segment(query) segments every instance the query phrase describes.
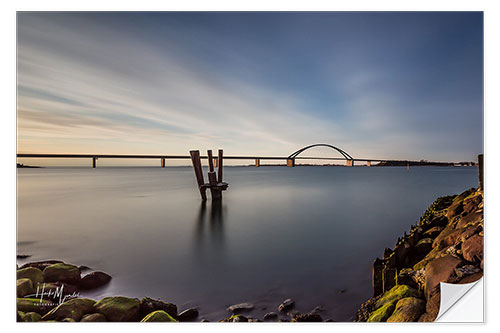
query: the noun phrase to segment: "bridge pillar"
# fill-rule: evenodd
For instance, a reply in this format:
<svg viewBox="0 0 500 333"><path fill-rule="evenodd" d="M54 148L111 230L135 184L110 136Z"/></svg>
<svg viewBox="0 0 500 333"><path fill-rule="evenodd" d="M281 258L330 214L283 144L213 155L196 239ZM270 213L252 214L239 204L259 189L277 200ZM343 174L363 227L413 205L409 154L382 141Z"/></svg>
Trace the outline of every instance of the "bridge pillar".
<svg viewBox="0 0 500 333"><path fill-rule="evenodd" d="M92 168L96 168L96 163L97 159L98 158L94 157L92 159Z"/></svg>
<svg viewBox="0 0 500 333"><path fill-rule="evenodd" d="M161 158L161 167L164 168L165 166L165 158Z"/></svg>
<svg viewBox="0 0 500 333"><path fill-rule="evenodd" d="M295 159L287 159L287 167L294 167L295 165Z"/></svg>
<svg viewBox="0 0 500 333"><path fill-rule="evenodd" d="M346 160L346 165L347 167L351 167L354 166L354 160L350 159L352 160L347 159L349 160Z"/></svg>
<svg viewBox="0 0 500 333"><path fill-rule="evenodd" d="M369 167L371 166L371 161L367 161L367 162L366 166Z"/></svg>
<svg viewBox="0 0 500 333"><path fill-rule="evenodd" d="M260 167L260 159L255 159L255 165L256 167Z"/></svg>

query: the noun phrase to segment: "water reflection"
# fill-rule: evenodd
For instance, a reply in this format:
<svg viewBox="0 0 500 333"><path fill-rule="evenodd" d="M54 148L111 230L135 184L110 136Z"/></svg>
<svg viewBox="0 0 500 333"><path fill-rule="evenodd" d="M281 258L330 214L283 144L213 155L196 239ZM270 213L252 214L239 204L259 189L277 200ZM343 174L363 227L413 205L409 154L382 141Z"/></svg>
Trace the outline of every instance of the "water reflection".
<svg viewBox="0 0 500 333"><path fill-rule="evenodd" d="M209 209L207 209L207 202L201 202L197 218L195 224L196 225L195 232L195 244L194 244L197 254L201 254L201 252L205 252L208 250L214 250L218 252L223 250L225 240L224 239L224 217L226 210L226 206L224 205L222 200L218 201L211 201L210 205L208 203Z"/></svg>

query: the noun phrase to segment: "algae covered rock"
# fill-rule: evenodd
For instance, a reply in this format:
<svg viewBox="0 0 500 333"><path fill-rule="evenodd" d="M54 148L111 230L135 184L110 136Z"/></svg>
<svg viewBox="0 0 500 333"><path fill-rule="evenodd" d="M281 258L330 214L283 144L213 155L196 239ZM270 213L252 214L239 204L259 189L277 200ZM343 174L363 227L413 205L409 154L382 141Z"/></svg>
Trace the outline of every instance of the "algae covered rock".
<svg viewBox="0 0 500 333"><path fill-rule="evenodd" d="M166 312L171 316L175 318L178 310L176 305L172 303L166 302L160 300L156 300L148 297L144 297L140 302L140 316L143 317L148 314L157 310L162 310Z"/></svg>
<svg viewBox="0 0 500 333"><path fill-rule="evenodd" d="M245 317L239 314L238 315L234 315L229 317L225 319L220 321L221 322L248 322L248 318Z"/></svg>
<svg viewBox="0 0 500 333"><path fill-rule="evenodd" d="M25 296L34 294L33 284L31 280L27 278L21 278L16 281L16 291L17 297L25 297Z"/></svg>
<svg viewBox="0 0 500 333"><path fill-rule="evenodd" d="M294 307L294 301L291 299L287 299L281 303L278 307L278 311L283 312L284 312Z"/></svg>
<svg viewBox="0 0 500 333"><path fill-rule="evenodd" d="M37 268L31 267L28 267L17 270L17 279L19 279L26 278L31 280L33 288L36 288L39 283L40 285L43 281L43 274L41 270Z"/></svg>
<svg viewBox="0 0 500 333"><path fill-rule="evenodd" d="M315 313L310 313L308 314L298 314L294 316L293 317L291 321L292 322L322 322L323 320L321 316L319 314Z"/></svg>
<svg viewBox="0 0 500 333"><path fill-rule="evenodd" d="M40 314L44 314L48 312L57 305L52 302L44 299L34 298L17 298L17 310L24 312L35 312Z"/></svg>
<svg viewBox="0 0 500 333"><path fill-rule="evenodd" d="M166 312L162 310L157 310L145 316L141 321L142 322L177 322L175 319Z"/></svg>
<svg viewBox="0 0 500 333"><path fill-rule="evenodd" d="M54 264L59 263L63 263L62 261L56 260L46 260L42 261L34 262L27 263L20 267L22 269L30 267L36 268L42 271L47 267Z"/></svg>
<svg viewBox="0 0 500 333"><path fill-rule="evenodd" d="M94 307L97 311L105 316L108 321L119 322L125 322L138 321L140 318L140 301L135 298L131 298L120 296L116 296L114 297L106 297L97 302Z"/></svg>
<svg viewBox="0 0 500 333"><path fill-rule="evenodd" d="M57 263L46 267L43 271L44 282L60 282L70 284L78 284L80 280L80 271L77 266L61 263Z"/></svg>
<svg viewBox="0 0 500 333"><path fill-rule="evenodd" d="M419 291L406 285L397 285L391 289L383 294L381 298L375 303L375 310L386 304L394 302L407 297L419 297L420 295Z"/></svg>
<svg viewBox="0 0 500 333"><path fill-rule="evenodd" d="M25 322L37 322L41 320L41 315L35 312L32 312L24 313L20 311L19 310L20 320L20 321Z"/></svg>
<svg viewBox="0 0 500 333"><path fill-rule="evenodd" d="M43 316L42 320L62 320L66 318L70 318L76 321L80 321L83 315L95 312L94 311L94 305L96 301L91 299L85 298L76 298L67 301L59 305Z"/></svg>
<svg viewBox="0 0 500 333"><path fill-rule="evenodd" d="M96 271L98 272L93 272L86 275L82 278L81 279L79 283L79 288L85 290L94 289L103 286L108 283L111 279L111 276L103 272Z"/></svg>
<svg viewBox="0 0 500 333"><path fill-rule="evenodd" d="M395 309L393 313L387 320L387 322L416 322L425 310L425 302L421 299L413 297L408 297L400 300L396 303Z"/></svg>
<svg viewBox="0 0 500 333"><path fill-rule="evenodd" d="M371 313L367 321L368 322L385 322L392 314L394 310L395 306L395 302L393 301L394 302L387 303Z"/></svg>
<svg viewBox="0 0 500 333"><path fill-rule="evenodd" d="M105 316L99 313L94 313L90 314L84 315L80 321L81 322L105 322L107 321Z"/></svg>

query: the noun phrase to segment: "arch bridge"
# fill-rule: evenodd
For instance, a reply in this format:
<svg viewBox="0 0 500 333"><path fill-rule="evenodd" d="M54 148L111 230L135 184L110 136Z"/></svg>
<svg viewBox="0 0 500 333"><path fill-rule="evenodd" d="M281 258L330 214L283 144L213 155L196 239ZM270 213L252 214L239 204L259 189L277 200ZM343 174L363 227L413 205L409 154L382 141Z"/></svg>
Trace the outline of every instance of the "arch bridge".
<svg viewBox="0 0 500 333"><path fill-rule="evenodd" d="M330 148L340 153L346 161L346 165L349 166L354 166L354 158L349 154L343 150L339 148L329 144L320 143L318 144L313 144L302 148L289 155L287 158L287 166L290 167L294 167L295 165L295 160L299 155L308 150L315 147L325 147Z"/></svg>

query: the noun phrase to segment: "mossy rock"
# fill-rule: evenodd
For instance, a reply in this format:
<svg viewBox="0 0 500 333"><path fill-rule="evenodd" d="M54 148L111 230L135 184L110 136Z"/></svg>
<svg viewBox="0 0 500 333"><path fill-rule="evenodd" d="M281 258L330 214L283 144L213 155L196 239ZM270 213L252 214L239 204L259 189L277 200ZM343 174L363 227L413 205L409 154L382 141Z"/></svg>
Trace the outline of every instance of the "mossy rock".
<svg viewBox="0 0 500 333"><path fill-rule="evenodd" d="M18 311L18 312L20 316L20 321L25 322L36 322L41 321L41 315L35 312L32 312L24 313L20 311Z"/></svg>
<svg viewBox="0 0 500 333"><path fill-rule="evenodd" d="M105 316L108 321L117 322L126 322L137 321L139 320L140 306L140 301L135 298L131 298L120 296L113 297L106 297L97 302L94 307L97 311Z"/></svg>
<svg viewBox="0 0 500 333"><path fill-rule="evenodd" d="M420 296L419 291L406 285L397 285L391 289L383 294L381 298L375 303L375 309L378 309L386 304L394 302L407 297L416 297Z"/></svg>
<svg viewBox="0 0 500 333"><path fill-rule="evenodd" d="M221 322L248 322L248 318L247 318L242 315L238 314L239 315L233 315L225 319L220 321Z"/></svg>
<svg viewBox="0 0 500 333"><path fill-rule="evenodd" d="M70 318L76 321L80 321L84 314L94 313L94 305L96 301L91 299L85 298L76 298L67 301L59 305L55 308L42 317L43 320L62 320L66 318Z"/></svg>
<svg viewBox="0 0 500 333"><path fill-rule="evenodd" d="M17 297L23 297L34 294L33 284L31 280L27 278L21 278L16 281L16 291Z"/></svg>
<svg viewBox="0 0 500 333"><path fill-rule="evenodd" d="M162 310L166 312L171 316L175 318L177 317L177 312L178 310L176 305L172 303L166 302L160 300L156 300L149 297L144 297L140 302L140 317L142 318L151 313L158 310Z"/></svg>
<svg viewBox="0 0 500 333"><path fill-rule="evenodd" d="M371 313L367 321L368 322L385 322L392 314L394 310L395 306L395 301L389 303L387 303Z"/></svg>
<svg viewBox="0 0 500 333"><path fill-rule="evenodd" d="M94 313L90 314L84 315L80 321L81 322L105 322L107 321L105 316L99 313Z"/></svg>
<svg viewBox="0 0 500 333"><path fill-rule="evenodd" d="M419 318L425 311L425 302L421 299L413 297L409 297L399 300L396 304L395 309L393 313L387 320L387 322L416 322Z"/></svg>
<svg viewBox="0 0 500 333"><path fill-rule="evenodd" d="M61 321L64 322L77 322L72 318L65 318Z"/></svg>
<svg viewBox="0 0 500 333"><path fill-rule="evenodd" d="M17 279L27 278L31 280L33 288L36 288L38 284L42 283L44 279L42 271L40 269L32 267L26 267L28 268L24 268L17 270Z"/></svg>
<svg viewBox="0 0 500 333"><path fill-rule="evenodd" d="M16 302L18 311L26 312L35 312L40 314L44 314L48 312L57 305L50 301L44 299L34 298L17 298Z"/></svg>
<svg viewBox="0 0 500 333"><path fill-rule="evenodd" d="M80 279L80 271L77 266L72 265L63 263L59 263L48 266L44 269L43 274L44 282L60 282L75 285L79 283Z"/></svg>
<svg viewBox="0 0 500 333"><path fill-rule="evenodd" d="M153 312L152 312L144 317L141 321L142 322L177 322L175 319L166 312L162 310L158 310Z"/></svg>

